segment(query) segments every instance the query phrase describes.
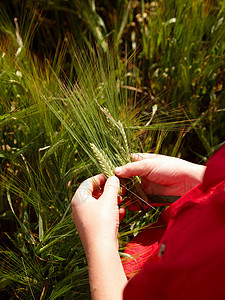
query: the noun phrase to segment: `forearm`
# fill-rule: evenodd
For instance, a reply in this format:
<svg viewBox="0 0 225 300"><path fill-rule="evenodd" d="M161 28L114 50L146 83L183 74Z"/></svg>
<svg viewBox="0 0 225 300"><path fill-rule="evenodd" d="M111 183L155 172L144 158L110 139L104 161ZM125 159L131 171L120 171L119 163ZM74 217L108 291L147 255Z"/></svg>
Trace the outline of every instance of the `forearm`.
<svg viewBox="0 0 225 300"><path fill-rule="evenodd" d="M122 265L117 246L113 243L94 244L88 251L87 255L89 271L89 277L91 293L93 300L119 300L123 298L123 291L127 281Z"/></svg>

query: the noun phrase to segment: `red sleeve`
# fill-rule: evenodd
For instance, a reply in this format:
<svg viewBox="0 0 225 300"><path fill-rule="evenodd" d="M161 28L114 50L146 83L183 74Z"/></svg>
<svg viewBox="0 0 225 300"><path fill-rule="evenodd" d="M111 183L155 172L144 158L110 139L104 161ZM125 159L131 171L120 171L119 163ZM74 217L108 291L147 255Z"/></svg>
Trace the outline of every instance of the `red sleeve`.
<svg viewBox="0 0 225 300"><path fill-rule="evenodd" d="M165 232L168 222L168 218L170 211L168 207L161 215L156 223L152 224L142 231L130 242L127 245L124 252L126 256L122 261L124 270L126 275L128 279L130 278L139 271L147 260L152 262L156 262L160 259L158 257L159 245L161 238Z"/></svg>
<svg viewBox="0 0 225 300"><path fill-rule="evenodd" d="M145 258L139 266L139 270L129 281L124 291L124 300L150 299L159 300L177 300L202 299L207 300L224 298L225 258L225 166L225 146L216 153L213 159L213 165L209 161L203 184L192 190L173 204L166 212L169 219L165 228L158 229L154 232L151 227L148 235L147 233L136 239L137 249L138 251L138 242L142 250L147 245L149 252L145 254ZM147 243L145 238L150 238Z"/></svg>

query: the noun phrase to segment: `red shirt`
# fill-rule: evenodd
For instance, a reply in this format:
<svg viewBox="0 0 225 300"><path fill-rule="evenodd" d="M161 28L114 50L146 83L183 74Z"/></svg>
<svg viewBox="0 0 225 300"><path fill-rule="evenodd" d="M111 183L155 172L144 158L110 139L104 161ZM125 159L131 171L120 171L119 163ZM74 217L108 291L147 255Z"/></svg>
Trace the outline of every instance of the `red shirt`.
<svg viewBox="0 0 225 300"><path fill-rule="evenodd" d="M143 300L147 299L162 300L194 300L225 299L225 145L212 156L209 161L204 176L203 183L197 186L174 203L162 213L157 223L150 226L136 237L128 244L125 252L133 257L133 259L126 259L123 263L125 272L130 279L124 291L124 300Z"/></svg>

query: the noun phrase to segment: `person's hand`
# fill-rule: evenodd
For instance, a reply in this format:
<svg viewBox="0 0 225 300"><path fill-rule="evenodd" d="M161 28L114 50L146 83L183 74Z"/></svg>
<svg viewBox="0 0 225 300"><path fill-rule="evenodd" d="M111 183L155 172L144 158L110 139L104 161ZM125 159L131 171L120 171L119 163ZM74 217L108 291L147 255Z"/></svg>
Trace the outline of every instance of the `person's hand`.
<svg viewBox="0 0 225 300"><path fill-rule="evenodd" d="M102 248L108 244L115 243L117 246L117 237L119 224L119 220L125 215L125 208L119 208L118 204L122 201L122 197L118 195L120 187L119 179L115 176L111 177L107 180L103 174L100 174L84 181L77 190L71 202L72 206L72 217L76 226L84 248L87 255L91 247L97 243L102 244Z"/></svg>
<svg viewBox="0 0 225 300"><path fill-rule="evenodd" d="M183 195L198 184L202 182L203 177L205 169L205 166L194 164L178 158L155 154L134 154L133 157L134 162L125 165L121 167L115 168L115 174L120 177L125 178L136 176L140 176L142 180L142 185L144 190L146 194L172 196L181 196Z"/></svg>
<svg viewBox="0 0 225 300"><path fill-rule="evenodd" d="M117 206L122 201L122 197L118 195L120 187L119 179L113 175L106 181L105 176L101 174L84 181L77 190L72 200L72 217L76 226L85 251L88 263L89 280L92 298L93 300L118 299L122 299L123 291L127 281L118 250L118 244L117 237L119 224L119 220L125 213L125 209Z"/></svg>

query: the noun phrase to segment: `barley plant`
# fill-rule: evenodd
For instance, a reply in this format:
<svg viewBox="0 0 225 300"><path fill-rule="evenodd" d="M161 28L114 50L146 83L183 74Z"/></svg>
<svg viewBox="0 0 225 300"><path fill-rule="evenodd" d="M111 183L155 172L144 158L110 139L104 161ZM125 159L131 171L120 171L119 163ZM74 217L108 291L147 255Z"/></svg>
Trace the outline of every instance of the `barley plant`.
<svg viewBox="0 0 225 300"><path fill-rule="evenodd" d="M223 1L143 1L66 1L62 0L24 1L1 1L0 16L0 186L0 283L1 299L90 299L87 264L84 251L71 217L70 201L76 189L84 179L101 172L107 177L114 175L114 168L132 161L132 152L152 152L184 157L195 162L203 162L224 140L224 84L225 30L224 21L225 7ZM161 211L144 205L147 198L141 188L141 178L136 177L129 180L121 181L121 185L127 189L127 196L140 205L140 212L127 211L120 227L119 240L121 256L125 244L144 227L156 220Z"/></svg>
<svg viewBox="0 0 225 300"><path fill-rule="evenodd" d="M51 65L48 61L42 63L36 58L30 55L19 28L16 18L10 32L6 32L1 43L1 193L1 252L0 284L3 297L30 299L55 299L62 298L89 299L89 293L87 267L83 249L71 217L70 201L74 192L82 180L101 171L108 176L114 175L114 167L131 161L131 153L140 149L145 152L147 145L141 136L147 137L149 149L153 148L157 140L158 150L164 136L173 124L169 122L165 124L153 121L154 113L140 106L136 99L136 88L130 90L128 67L129 61L122 62L113 54L104 54L81 53L71 44L71 56L72 66L76 71L76 81L71 82L60 67L64 63L65 47L59 49ZM130 213L124 225L123 242L132 234L129 219L135 220L135 216ZM143 214L143 218L151 218L152 214ZM5 19L6 24L11 22Z"/></svg>
<svg viewBox="0 0 225 300"><path fill-rule="evenodd" d="M78 143L93 163L97 172L103 172L107 177L114 175L114 171L115 167L131 162L131 153L137 151L139 140L134 136L140 134L134 129L130 129L136 127L145 131L155 131L158 129L160 133L162 127L167 132L169 126L175 125L171 122L151 125L146 122L147 126L143 126L143 120L142 112L135 100L135 90L130 92L129 78L126 78L127 72L126 70L129 59L124 65L114 59L115 55L109 53L105 56L102 52L101 56L98 54L91 55L90 52L87 57L83 54L82 59L75 55L78 77L77 81L71 86L58 80L59 87L56 93L46 96L41 93L42 99L60 121L70 135L72 139ZM125 187L136 196L136 200L140 199L139 203L142 208L141 202L146 203L147 198L143 191L142 191L139 178L133 178L132 183L134 190L132 191L125 185ZM148 116L149 120L152 114L151 112ZM59 90L61 90L61 98L59 95ZM75 49L72 53L77 53Z"/></svg>

